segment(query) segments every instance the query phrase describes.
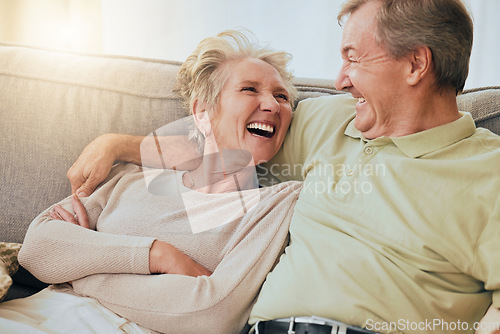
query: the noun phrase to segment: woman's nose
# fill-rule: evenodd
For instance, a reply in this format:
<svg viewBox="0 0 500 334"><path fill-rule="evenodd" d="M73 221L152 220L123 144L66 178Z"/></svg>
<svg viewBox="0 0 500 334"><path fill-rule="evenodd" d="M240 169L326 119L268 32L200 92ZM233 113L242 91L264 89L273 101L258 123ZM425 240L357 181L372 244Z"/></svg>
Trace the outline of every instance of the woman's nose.
<svg viewBox="0 0 500 334"><path fill-rule="evenodd" d="M263 96L262 95L261 104L261 110L265 111L274 112L276 112L275 113L280 111L280 104L272 94L267 94Z"/></svg>

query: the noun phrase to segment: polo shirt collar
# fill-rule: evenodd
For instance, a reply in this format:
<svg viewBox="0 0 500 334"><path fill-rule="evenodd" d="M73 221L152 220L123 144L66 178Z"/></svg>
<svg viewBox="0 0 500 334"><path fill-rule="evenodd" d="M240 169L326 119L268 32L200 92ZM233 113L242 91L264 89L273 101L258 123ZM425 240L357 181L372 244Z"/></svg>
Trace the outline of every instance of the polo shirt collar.
<svg viewBox="0 0 500 334"><path fill-rule="evenodd" d="M473 119L470 113L461 112L461 117L456 121L426 130L405 136L399 137L382 137L371 140L366 139L354 125L354 118L347 126L344 134L353 138L358 138L368 143L386 142L388 138L406 155L412 158L416 158L451 145L474 134L476 127Z"/></svg>

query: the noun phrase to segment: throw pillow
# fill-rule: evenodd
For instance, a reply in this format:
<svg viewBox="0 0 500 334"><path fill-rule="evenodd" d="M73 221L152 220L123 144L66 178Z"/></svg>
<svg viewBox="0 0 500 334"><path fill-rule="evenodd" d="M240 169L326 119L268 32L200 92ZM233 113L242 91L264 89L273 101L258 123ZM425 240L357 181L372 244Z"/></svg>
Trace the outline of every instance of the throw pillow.
<svg viewBox="0 0 500 334"><path fill-rule="evenodd" d="M0 301L3 300L9 288L12 284L11 276L18 270L19 265L17 260L17 256L19 251L21 247L21 244L15 243L0 242Z"/></svg>

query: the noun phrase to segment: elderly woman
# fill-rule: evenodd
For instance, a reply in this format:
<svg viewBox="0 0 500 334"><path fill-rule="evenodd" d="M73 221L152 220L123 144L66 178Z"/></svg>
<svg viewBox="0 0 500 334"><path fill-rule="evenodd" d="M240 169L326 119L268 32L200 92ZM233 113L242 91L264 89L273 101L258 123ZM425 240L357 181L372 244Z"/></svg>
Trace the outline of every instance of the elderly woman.
<svg viewBox="0 0 500 334"><path fill-rule="evenodd" d="M193 137L199 138L203 149L202 160L196 169L186 172L171 170L147 170L132 164L121 164L114 168L107 181L93 194L81 201L73 196L46 210L31 223L19 256L20 263L39 279L54 285L33 296L0 304L0 328L23 332L36 330L62 332L78 329L82 332L106 332L118 329L141 333L155 331L174 333L226 333L239 332L246 322L250 308L263 281L281 253L286 240L289 222L300 187L300 183L287 183L265 188L255 187L254 162L267 161L279 150L290 123L292 103L295 94L287 68L288 54L254 46L241 32L227 32L202 41L182 66L178 74L179 92L186 102L194 120Z"/></svg>

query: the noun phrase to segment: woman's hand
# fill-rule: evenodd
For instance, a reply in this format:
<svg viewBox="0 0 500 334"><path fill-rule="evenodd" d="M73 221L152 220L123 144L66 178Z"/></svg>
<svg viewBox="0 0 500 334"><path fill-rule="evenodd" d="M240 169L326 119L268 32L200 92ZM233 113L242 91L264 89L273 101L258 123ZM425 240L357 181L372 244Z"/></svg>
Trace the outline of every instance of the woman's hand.
<svg viewBox="0 0 500 334"><path fill-rule="evenodd" d="M481 320L479 324L477 331L476 329L476 334L500 334L500 309L495 307L491 304L487 312Z"/></svg>
<svg viewBox="0 0 500 334"><path fill-rule="evenodd" d="M157 240L155 240L151 246L149 258L150 260L149 267L152 274L156 273L161 274L176 274L196 277L204 275L210 276L211 272L207 269L193 260L188 256L180 251L171 244Z"/></svg>
<svg viewBox="0 0 500 334"><path fill-rule="evenodd" d="M88 229L90 228L88 216L85 208L79 199L76 195L72 195L71 199L75 216L57 204L54 206L53 210L49 212L50 217L57 220L61 220L75 224L84 227Z"/></svg>

